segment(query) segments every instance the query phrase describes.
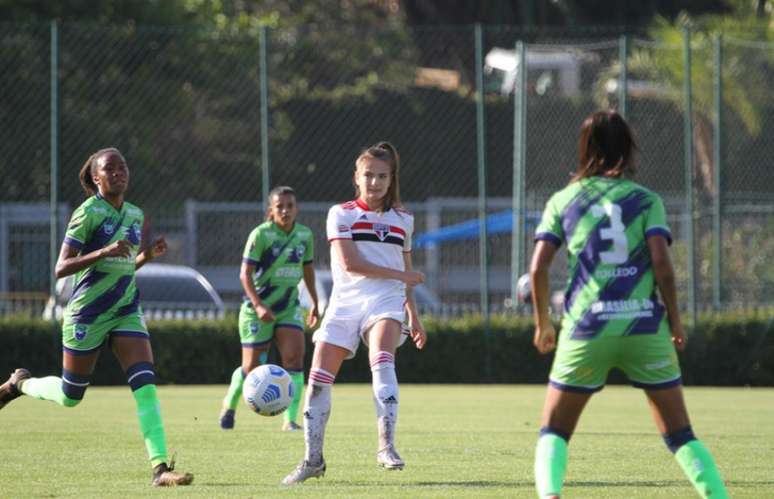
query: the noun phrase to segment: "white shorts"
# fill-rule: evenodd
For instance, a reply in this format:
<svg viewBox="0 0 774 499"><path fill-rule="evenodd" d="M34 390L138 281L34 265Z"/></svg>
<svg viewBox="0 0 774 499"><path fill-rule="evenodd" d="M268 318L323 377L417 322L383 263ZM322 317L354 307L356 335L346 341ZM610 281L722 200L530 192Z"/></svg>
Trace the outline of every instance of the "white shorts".
<svg viewBox="0 0 774 499"><path fill-rule="evenodd" d="M340 305L333 301L326 311L320 327L313 335L313 342L324 342L345 348L351 352L346 358L350 359L354 357L361 340L367 344L366 334L373 325L382 320L391 319L403 323L405 319L405 296L392 294L366 298L360 303L345 305ZM407 336L406 334L401 334L398 347L404 342Z"/></svg>

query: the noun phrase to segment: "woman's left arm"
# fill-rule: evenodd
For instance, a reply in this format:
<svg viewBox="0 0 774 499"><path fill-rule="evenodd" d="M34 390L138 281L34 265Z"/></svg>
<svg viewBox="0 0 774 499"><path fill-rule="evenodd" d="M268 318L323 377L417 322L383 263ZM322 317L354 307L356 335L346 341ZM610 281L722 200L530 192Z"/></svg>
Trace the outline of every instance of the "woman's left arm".
<svg viewBox="0 0 774 499"><path fill-rule="evenodd" d="M150 227L148 221L144 219L141 235L141 245L143 249L137 254L135 261L135 270L139 269L146 263L164 254L167 250L167 243L163 237L156 238L151 244L146 243L150 235Z"/></svg>
<svg viewBox="0 0 774 499"><path fill-rule="evenodd" d="M319 315L318 298L316 290L316 283L314 266L311 262L303 265L303 279L311 300L312 304L311 308L308 313L307 320L307 325L310 329L314 328L318 324L320 316Z"/></svg>
<svg viewBox="0 0 774 499"><path fill-rule="evenodd" d="M427 336L418 314L414 295L414 291L412 287L406 286L406 309L408 316L411 337L418 349L422 349L427 342ZM404 251L403 255L405 271L412 271L413 269L411 254L409 251Z"/></svg>

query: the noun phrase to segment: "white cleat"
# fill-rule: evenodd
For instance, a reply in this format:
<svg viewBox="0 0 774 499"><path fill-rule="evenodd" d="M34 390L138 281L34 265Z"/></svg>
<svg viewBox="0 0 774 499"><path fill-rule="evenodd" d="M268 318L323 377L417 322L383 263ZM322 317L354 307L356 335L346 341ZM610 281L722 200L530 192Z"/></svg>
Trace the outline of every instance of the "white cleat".
<svg viewBox="0 0 774 499"><path fill-rule="evenodd" d="M282 431L289 432L302 431L303 427L292 421L291 421L283 423Z"/></svg>
<svg viewBox="0 0 774 499"><path fill-rule="evenodd" d="M381 450L377 453L377 463L386 469L391 470L403 470L405 463L398 454L394 447L391 445Z"/></svg>
<svg viewBox="0 0 774 499"><path fill-rule="evenodd" d="M295 468L295 470L285 477L282 481L282 485L292 485L301 483L310 478L319 478L325 475L326 467L324 460L319 465L315 466L311 465L308 461L305 460Z"/></svg>

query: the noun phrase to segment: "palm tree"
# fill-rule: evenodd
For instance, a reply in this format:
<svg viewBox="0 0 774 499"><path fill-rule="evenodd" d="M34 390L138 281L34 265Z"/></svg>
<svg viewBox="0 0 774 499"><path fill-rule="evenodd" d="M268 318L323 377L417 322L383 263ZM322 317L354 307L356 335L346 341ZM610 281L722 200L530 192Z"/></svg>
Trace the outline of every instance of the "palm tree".
<svg viewBox="0 0 774 499"><path fill-rule="evenodd" d="M692 65L691 70L693 121L693 134L695 153L694 178L701 193L711 197L716 190L713 184L713 130L715 65L714 54L714 36L720 34L733 41L723 44L731 49L725 49L722 70L722 95L725 108L736 114L748 133L755 137L761 130L760 103L770 98L766 86L748 83L766 81L765 67L774 61L770 51L735 51L736 41L769 41L774 38L774 30L770 29L765 19L747 15L743 17L707 16L695 22L682 13L673 23L662 17L656 18L648 32L651 41L635 41L627 59L627 70L630 79L654 82L656 91L649 96L671 102L677 109L684 110L685 103L682 89L685 77L683 43L688 29L691 37ZM621 72L620 60L601 73L596 85L595 98L599 104L609 105L606 85L611 79L615 80Z"/></svg>

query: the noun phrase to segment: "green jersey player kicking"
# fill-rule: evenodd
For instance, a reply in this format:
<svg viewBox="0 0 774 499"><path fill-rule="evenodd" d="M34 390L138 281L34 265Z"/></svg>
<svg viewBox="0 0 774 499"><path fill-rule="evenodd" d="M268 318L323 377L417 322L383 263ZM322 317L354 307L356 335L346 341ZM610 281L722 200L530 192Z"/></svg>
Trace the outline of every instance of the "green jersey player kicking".
<svg viewBox="0 0 774 499"><path fill-rule="evenodd" d="M234 370L220 417L220 428L230 429L234 428L235 414L246 375L265 360L271 342L275 340L284 366L294 382L293 400L284 414L283 429L287 431L302 430L296 421L304 381L303 366L305 347L303 315L299 304L297 287L302 277L313 303L305 323L312 329L318 324L319 316L313 262L314 251L312 230L295 222L298 210L294 189L286 186L275 187L269 194L266 221L254 229L249 235L244 249L240 273L240 280L246 297L239 314L239 331L242 349L242 364Z"/></svg>
<svg viewBox="0 0 774 499"><path fill-rule="evenodd" d="M193 479L192 474L175 472L168 456L165 433L157 397L152 350L139 302L139 294L135 284L135 271L148 261L165 253L167 247L163 237L148 244L149 229L141 209L123 200L129 181L129 171L123 155L114 147L96 151L80 169L80 182L90 197L72 214L56 266L56 278L74 276L73 292L65 311L62 330L63 366L61 377L32 378L27 369L17 369L0 389L0 409L13 399L23 394L39 399L52 401L66 407L74 407L82 401L101 350L106 344L111 347L125 373L135 399L140 426L153 470L152 481L153 486L189 485Z"/></svg>
<svg viewBox="0 0 774 499"><path fill-rule="evenodd" d="M542 354L556 349L545 401L535 459L535 477L539 497L560 497L567 460L567 445L585 405L593 393L603 388L610 369L616 367L623 371L634 386L644 389L657 426L666 444L701 497L727 498L725 487L710 453L694 435L683 398L680 370L675 349L684 350L687 341L677 307L674 273L668 250L671 234L666 222L664 205L658 195L623 177L633 171L631 160L636 146L629 127L619 114L610 111L594 113L583 122L578 146L579 164L570 185L551 196L536 234L536 246L531 265L533 310L536 324L534 344ZM549 314L548 270L558 247L566 243L568 255L568 280L558 346Z"/></svg>

